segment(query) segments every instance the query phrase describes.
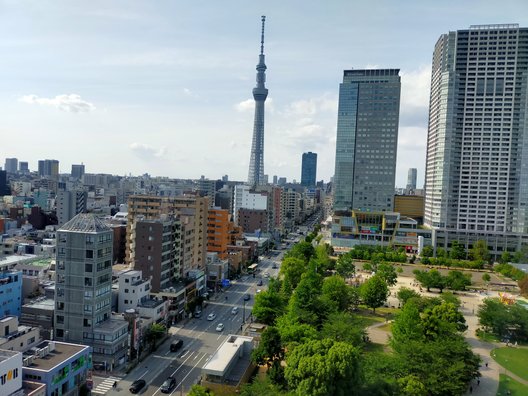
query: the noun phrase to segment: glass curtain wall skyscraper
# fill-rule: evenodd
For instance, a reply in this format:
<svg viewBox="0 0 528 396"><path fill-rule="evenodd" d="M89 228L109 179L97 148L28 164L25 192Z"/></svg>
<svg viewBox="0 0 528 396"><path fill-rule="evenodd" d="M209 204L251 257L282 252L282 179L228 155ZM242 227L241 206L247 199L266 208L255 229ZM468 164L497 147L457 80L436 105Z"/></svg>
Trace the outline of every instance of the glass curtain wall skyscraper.
<svg viewBox="0 0 528 396"><path fill-rule="evenodd" d="M334 211L358 210L363 211L391 211L393 207L393 198L394 194L401 83L398 69L359 69L357 70L344 70L343 84L340 84L338 114L334 187Z"/></svg>
<svg viewBox="0 0 528 396"><path fill-rule="evenodd" d="M302 158L301 181L301 185L307 187L311 187L315 186L316 182L317 158L317 153L308 152L307 153L303 153Z"/></svg>
<svg viewBox="0 0 528 396"><path fill-rule="evenodd" d="M498 255L504 250L513 251L519 247L528 230L528 105L527 101L528 55L528 28L520 28L515 24L503 25L480 25L443 34L436 43L433 55L426 167L425 224L437 230L437 245L450 247L450 240L458 240L470 248L476 239L485 239L493 252Z"/></svg>

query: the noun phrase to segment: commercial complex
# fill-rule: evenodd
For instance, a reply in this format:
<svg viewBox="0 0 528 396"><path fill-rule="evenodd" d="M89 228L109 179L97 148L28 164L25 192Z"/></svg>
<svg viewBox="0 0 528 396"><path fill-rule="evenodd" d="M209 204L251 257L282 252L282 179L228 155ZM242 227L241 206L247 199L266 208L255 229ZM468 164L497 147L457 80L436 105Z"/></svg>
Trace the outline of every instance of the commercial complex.
<svg viewBox="0 0 528 396"><path fill-rule="evenodd" d="M477 239L485 240L494 255L519 250L522 244L528 242L528 169L528 88L526 84L528 69L528 29L512 25L482 25L443 34L437 42L433 53L425 186L425 224L433 228L433 243L448 249L452 241L457 240L469 249Z"/></svg>
<svg viewBox="0 0 528 396"><path fill-rule="evenodd" d="M340 84L337 129L336 152L334 184L334 210L392 211L395 182L395 177L401 83L398 69L344 70L343 83Z"/></svg>

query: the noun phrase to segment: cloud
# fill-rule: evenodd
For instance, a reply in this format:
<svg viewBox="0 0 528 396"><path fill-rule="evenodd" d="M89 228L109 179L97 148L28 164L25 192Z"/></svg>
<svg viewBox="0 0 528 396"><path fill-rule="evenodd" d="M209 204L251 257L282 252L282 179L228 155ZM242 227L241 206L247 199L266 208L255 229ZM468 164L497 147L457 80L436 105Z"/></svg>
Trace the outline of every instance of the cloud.
<svg viewBox="0 0 528 396"><path fill-rule="evenodd" d="M254 99L250 98L250 99L245 100L238 103L234 105L235 110L242 113L251 112L255 111L255 103ZM266 113L270 113L270 114L274 113L274 103L272 98L268 97L265 102L265 109Z"/></svg>
<svg viewBox="0 0 528 396"><path fill-rule="evenodd" d="M142 159L149 160L157 158L161 158L165 156L167 151L166 147L156 148L149 145L135 142L130 144L129 148L133 151L132 152Z"/></svg>
<svg viewBox="0 0 528 396"><path fill-rule="evenodd" d="M401 91L400 124L403 126L422 126L427 124L428 110L430 89L431 67L430 66L424 66L416 70L401 72L402 87Z"/></svg>
<svg viewBox="0 0 528 396"><path fill-rule="evenodd" d="M182 90L185 95L192 98L199 98L199 95L194 92L188 88L183 88L183 90Z"/></svg>
<svg viewBox="0 0 528 396"><path fill-rule="evenodd" d="M54 98L46 98L32 94L19 97L19 101L24 103L55 107L63 111L75 113L95 111L96 107L93 104L82 99L80 95L76 94L67 94L59 95Z"/></svg>

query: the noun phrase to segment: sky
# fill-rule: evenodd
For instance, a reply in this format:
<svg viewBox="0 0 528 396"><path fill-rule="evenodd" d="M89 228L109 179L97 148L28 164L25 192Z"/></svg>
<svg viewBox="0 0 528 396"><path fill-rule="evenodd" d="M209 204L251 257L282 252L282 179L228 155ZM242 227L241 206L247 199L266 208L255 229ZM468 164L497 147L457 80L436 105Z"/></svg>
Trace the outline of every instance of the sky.
<svg viewBox="0 0 528 396"><path fill-rule="evenodd" d="M30 170L35 170L39 159L59 159L61 172L70 173L71 164L85 163L87 173L101 173L164 176L179 178L219 178L227 173L230 180L247 180L253 126L254 104L252 96L260 47L261 15L266 15L265 49L269 95L266 102L264 159L265 173L299 181L302 152L312 151L318 154L317 180L329 181L334 172L338 90L345 68L399 68L402 79L396 186L405 187L409 167L418 168L418 186L423 185L425 161L431 59L434 46L441 34L479 24L512 23L528 26L528 1L447 0L439 1L383 0L364 2L347 0L311 1L183 0L138 1L134 0L0 0L0 167L7 156L29 162Z"/></svg>

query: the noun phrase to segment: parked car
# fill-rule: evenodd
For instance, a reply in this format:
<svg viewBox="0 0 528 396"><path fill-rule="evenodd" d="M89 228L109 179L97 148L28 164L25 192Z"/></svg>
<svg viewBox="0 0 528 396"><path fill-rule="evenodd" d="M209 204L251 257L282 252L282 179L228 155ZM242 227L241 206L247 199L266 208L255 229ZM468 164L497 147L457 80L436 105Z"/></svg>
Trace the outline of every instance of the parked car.
<svg viewBox="0 0 528 396"><path fill-rule="evenodd" d="M262 286L263 285L263 281L260 279L259 281L258 279L257 286Z"/></svg>
<svg viewBox="0 0 528 396"><path fill-rule="evenodd" d="M142 379L140 379L133 382L130 387L129 390L131 393L136 394L146 385L146 381Z"/></svg>
<svg viewBox="0 0 528 396"><path fill-rule="evenodd" d="M170 346L170 350L171 352L175 352L179 350L183 345L183 340L179 339L172 341Z"/></svg>
<svg viewBox="0 0 528 396"><path fill-rule="evenodd" d="M160 389L162 393L171 393L176 386L176 380L174 377L170 377L165 380Z"/></svg>
<svg viewBox="0 0 528 396"><path fill-rule="evenodd" d="M202 311L200 310L196 310L194 313L194 317L196 318L200 318L202 315Z"/></svg>
<svg viewBox="0 0 528 396"><path fill-rule="evenodd" d="M233 307L231 312L234 316L235 315L239 312L238 311L239 308L235 306L236 307Z"/></svg>
<svg viewBox="0 0 528 396"><path fill-rule="evenodd" d="M224 330L224 326L225 327L223 323L219 323L216 328L216 331L220 332Z"/></svg>
<svg viewBox="0 0 528 396"><path fill-rule="evenodd" d="M207 316L207 320L209 321L213 321L216 317L216 314L212 313L211 313Z"/></svg>
<svg viewBox="0 0 528 396"><path fill-rule="evenodd" d="M244 297L244 301L249 301L250 299L250 295L249 294L245 294Z"/></svg>
<svg viewBox="0 0 528 396"><path fill-rule="evenodd" d="M256 292L258 294L262 292L262 290L261 289L257 289Z"/></svg>
<svg viewBox="0 0 528 396"><path fill-rule="evenodd" d="M278 264L274 263L273 262L272 269L277 269L277 265Z"/></svg>
<svg viewBox="0 0 528 396"><path fill-rule="evenodd" d="M271 277L269 276L271 275L267 272L263 275L267 278Z"/></svg>

